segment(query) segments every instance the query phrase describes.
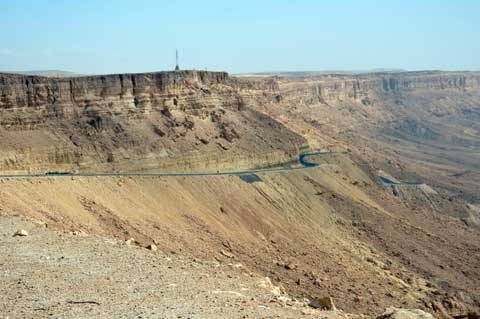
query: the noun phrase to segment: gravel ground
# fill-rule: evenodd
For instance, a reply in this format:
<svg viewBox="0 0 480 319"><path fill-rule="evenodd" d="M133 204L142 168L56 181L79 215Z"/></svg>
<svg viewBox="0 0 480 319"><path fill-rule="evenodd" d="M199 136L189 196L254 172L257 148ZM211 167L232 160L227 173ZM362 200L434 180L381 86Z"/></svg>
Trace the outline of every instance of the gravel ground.
<svg viewBox="0 0 480 319"><path fill-rule="evenodd" d="M252 273L242 265L236 263L224 264L172 255L168 256L159 251L153 251L118 240L85 234L63 233L52 232L44 225L19 217L0 217L0 318L290 318L352 318L357 317L338 311L321 311L308 307L305 302L292 299L267 279ZM26 229L28 236L13 236L18 229Z"/></svg>

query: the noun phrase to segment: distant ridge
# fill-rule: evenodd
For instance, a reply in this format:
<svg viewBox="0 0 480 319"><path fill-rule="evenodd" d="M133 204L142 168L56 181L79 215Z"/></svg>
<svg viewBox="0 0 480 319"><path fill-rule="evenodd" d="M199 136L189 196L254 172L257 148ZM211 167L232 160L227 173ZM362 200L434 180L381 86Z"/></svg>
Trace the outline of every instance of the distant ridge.
<svg viewBox="0 0 480 319"><path fill-rule="evenodd" d="M379 69L361 70L334 70L312 71L288 71L266 72L262 72L246 73L234 74L237 76L260 76L258 77L267 76L265 77L271 76L294 77L303 77L323 75L331 74L352 75L364 74L379 73L393 73L408 72L404 69L397 69L377 68Z"/></svg>
<svg viewBox="0 0 480 319"><path fill-rule="evenodd" d="M6 73L14 74L29 75L38 76L51 77L73 77L84 76L84 74L77 73L73 72L57 70L39 70L35 71L6 71L2 73Z"/></svg>

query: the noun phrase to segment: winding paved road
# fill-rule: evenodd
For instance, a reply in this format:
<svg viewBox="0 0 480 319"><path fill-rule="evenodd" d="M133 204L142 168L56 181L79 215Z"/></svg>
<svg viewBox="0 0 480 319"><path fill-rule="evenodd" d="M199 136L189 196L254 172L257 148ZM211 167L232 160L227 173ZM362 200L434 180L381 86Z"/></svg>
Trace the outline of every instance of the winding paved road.
<svg viewBox="0 0 480 319"><path fill-rule="evenodd" d="M170 177L193 176L213 176L257 174L264 173L290 171L303 170L317 167L321 164L306 161L307 158L311 157L332 155L336 153L332 152L313 152L315 153L301 154L299 157L299 163L303 166L299 167L293 167L279 166L270 168L246 170L242 171L221 172L201 173L73 173L51 174L20 174L0 175L0 179L9 178L31 178L60 177L135 177L133 176L142 177Z"/></svg>
<svg viewBox="0 0 480 319"><path fill-rule="evenodd" d="M426 184L419 182L396 182L388 178L383 176L379 176L380 179L384 185L401 186L412 186L412 187L424 185Z"/></svg>

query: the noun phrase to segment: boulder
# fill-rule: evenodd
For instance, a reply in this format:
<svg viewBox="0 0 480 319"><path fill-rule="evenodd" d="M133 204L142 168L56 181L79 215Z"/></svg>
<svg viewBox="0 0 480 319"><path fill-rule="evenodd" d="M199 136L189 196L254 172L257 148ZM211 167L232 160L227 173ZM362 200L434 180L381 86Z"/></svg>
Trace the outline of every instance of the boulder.
<svg viewBox="0 0 480 319"><path fill-rule="evenodd" d="M277 286L274 285L269 277L265 277L265 278L259 281L257 285L258 286L261 288L263 288L267 289L275 296L279 296L287 293L286 292L285 288L281 285Z"/></svg>
<svg viewBox="0 0 480 319"><path fill-rule="evenodd" d="M134 238L131 238L127 240L126 239L125 243L128 247L129 246L136 244L136 242Z"/></svg>
<svg viewBox="0 0 480 319"><path fill-rule="evenodd" d="M429 313L419 309L403 309L392 307L390 307L381 315L376 318L379 319L434 319L434 317Z"/></svg>
<svg viewBox="0 0 480 319"><path fill-rule="evenodd" d="M220 253L224 256L228 258L235 258L235 256L231 253L227 251L223 250L221 250Z"/></svg>
<svg viewBox="0 0 480 319"><path fill-rule="evenodd" d="M310 299L310 306L317 309L327 310L331 311L335 311L336 309L334 302L332 297L328 296L324 297L315 297Z"/></svg>
<svg viewBox="0 0 480 319"><path fill-rule="evenodd" d="M289 270L293 270L297 268L297 265L293 263L288 263L284 265L285 269Z"/></svg>
<svg viewBox="0 0 480 319"><path fill-rule="evenodd" d="M26 230L22 229L21 230L17 230L14 234L14 237L19 236L21 237L28 236L28 232Z"/></svg>

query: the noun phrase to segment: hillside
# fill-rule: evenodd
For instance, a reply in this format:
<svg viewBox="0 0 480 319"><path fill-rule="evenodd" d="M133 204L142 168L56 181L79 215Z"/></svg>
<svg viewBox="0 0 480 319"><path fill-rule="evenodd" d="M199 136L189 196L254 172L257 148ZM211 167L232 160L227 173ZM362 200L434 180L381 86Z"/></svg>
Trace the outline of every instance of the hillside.
<svg viewBox="0 0 480 319"><path fill-rule="evenodd" d="M181 71L56 79L6 74L0 75L0 168L1 174L57 171L90 172L212 172L275 166L296 161L299 153L308 148L336 152L332 155L315 158L320 167L300 171L260 173L254 182L234 176L120 177L49 177L0 180L0 215L19 215L47 224L48 228L61 232L81 231L122 241L133 237L142 248L154 243L165 254L217 262L221 264L240 263L259 276L269 276L275 285L282 285L288 294L299 299L332 295L338 308L347 312L375 317L390 306L425 309L440 318L464 318L480 310L480 245L478 175L480 128L476 117L480 115L480 73L425 72L354 75L325 75L297 78L234 78L225 73ZM427 184L416 187L382 185L379 175L406 181L421 181Z"/></svg>

